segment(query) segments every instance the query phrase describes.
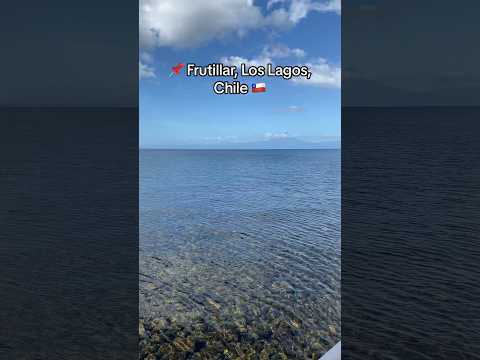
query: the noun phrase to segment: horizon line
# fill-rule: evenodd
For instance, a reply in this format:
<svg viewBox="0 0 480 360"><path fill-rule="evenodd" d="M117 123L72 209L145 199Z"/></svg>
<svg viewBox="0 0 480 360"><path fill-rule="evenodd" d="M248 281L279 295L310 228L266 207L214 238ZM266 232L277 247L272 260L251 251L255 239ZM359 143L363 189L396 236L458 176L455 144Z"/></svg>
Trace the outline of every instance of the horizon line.
<svg viewBox="0 0 480 360"><path fill-rule="evenodd" d="M185 147L186 148L180 147L139 147L139 150L171 150L169 151L176 150L197 150L202 151L206 150L210 151L221 150L228 150L237 151L250 150L248 151L255 150L341 150L341 147L329 147L319 148L321 147L313 148L192 148L194 147L189 148Z"/></svg>

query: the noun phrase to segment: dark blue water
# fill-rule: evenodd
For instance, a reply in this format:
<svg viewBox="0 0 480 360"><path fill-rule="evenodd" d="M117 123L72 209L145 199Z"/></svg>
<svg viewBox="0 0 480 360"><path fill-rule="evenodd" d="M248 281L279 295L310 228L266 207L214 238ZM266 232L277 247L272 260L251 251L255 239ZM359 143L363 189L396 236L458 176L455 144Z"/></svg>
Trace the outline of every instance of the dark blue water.
<svg viewBox="0 0 480 360"><path fill-rule="evenodd" d="M186 151L142 150L140 154L140 313L151 352L161 352L170 358L191 352L195 354L195 342L204 338L204 346L196 349L201 355L215 357L226 349L235 357L261 353L292 358L316 358L340 339L340 150Z"/></svg>
<svg viewBox="0 0 480 360"><path fill-rule="evenodd" d="M0 112L0 317L0 359L99 360L130 360L137 355L138 293L138 108L2 108Z"/></svg>
<svg viewBox="0 0 480 360"><path fill-rule="evenodd" d="M458 107L407 108L344 108L342 114L342 353L343 359L400 360L480 359L480 249L480 153L479 130L480 108Z"/></svg>

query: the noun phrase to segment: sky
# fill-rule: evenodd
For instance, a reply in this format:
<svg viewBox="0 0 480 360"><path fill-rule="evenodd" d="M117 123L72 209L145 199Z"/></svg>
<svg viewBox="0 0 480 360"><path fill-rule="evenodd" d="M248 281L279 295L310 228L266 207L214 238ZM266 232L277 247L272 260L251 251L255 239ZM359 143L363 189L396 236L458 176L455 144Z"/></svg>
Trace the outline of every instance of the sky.
<svg viewBox="0 0 480 360"><path fill-rule="evenodd" d="M339 0L276 0L262 1L240 0L196 0L140 0L139 18L140 140L140 147L178 148L203 147L229 147L247 143L259 148L265 143L291 139L309 144L336 141L339 145L340 133L340 113L341 21ZM250 85L256 82L265 82L267 89L266 93L239 95L218 95L213 92L213 82L224 79L232 82L231 78L187 77L184 72L170 77L171 67L179 63L193 63L200 65L215 63L233 64L243 62L249 64L308 65L313 73L311 79L288 80L270 77L239 77L239 81Z"/></svg>

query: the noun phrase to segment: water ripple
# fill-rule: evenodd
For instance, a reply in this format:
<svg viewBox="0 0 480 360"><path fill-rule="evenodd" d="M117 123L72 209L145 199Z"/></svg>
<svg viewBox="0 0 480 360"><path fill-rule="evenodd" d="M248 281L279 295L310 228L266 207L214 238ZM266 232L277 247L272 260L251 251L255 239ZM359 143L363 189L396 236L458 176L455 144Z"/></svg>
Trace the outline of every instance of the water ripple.
<svg viewBox="0 0 480 360"><path fill-rule="evenodd" d="M269 349L280 351L290 358L317 358L340 339L340 151L320 150L309 151L141 151L140 163L140 319L151 336L144 347L151 346L152 336L163 338L170 328L177 329L173 339L159 341L174 354L193 349L193 344L183 332L194 333L200 321L204 327L211 327L225 338L238 334L237 338L226 345L232 351L247 353L250 346L260 352ZM162 328L159 335L154 326ZM180 345L174 343L181 337Z"/></svg>

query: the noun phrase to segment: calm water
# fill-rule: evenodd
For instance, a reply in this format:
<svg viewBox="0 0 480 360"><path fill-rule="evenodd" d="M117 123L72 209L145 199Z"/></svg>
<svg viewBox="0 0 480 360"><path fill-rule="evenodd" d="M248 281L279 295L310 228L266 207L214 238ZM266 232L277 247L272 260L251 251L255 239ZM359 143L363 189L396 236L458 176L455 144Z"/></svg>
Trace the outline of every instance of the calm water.
<svg viewBox="0 0 480 360"><path fill-rule="evenodd" d="M340 339L340 150L194 151L141 150L140 155L140 309L141 359L151 354L166 358L222 359L233 358L316 359Z"/></svg>
<svg viewBox="0 0 480 360"><path fill-rule="evenodd" d="M480 220L480 152L479 129L480 108L458 107L414 108L346 108L342 113L342 314L343 358L355 360L452 360L467 360L480 359Z"/></svg>

